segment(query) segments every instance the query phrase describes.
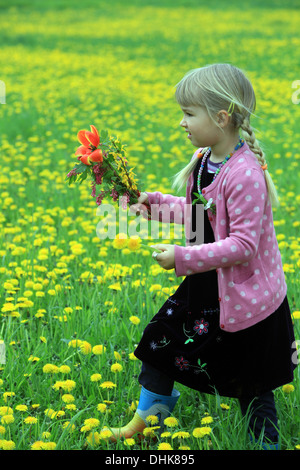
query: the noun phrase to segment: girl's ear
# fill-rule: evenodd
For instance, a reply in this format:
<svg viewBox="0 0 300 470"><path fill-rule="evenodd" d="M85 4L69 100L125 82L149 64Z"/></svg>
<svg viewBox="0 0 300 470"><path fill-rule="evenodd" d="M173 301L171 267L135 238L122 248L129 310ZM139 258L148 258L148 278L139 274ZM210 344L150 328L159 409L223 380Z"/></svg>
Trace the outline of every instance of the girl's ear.
<svg viewBox="0 0 300 470"><path fill-rule="evenodd" d="M230 119L230 117L227 111L226 110L222 110L218 112L217 116L217 120L218 124L222 127L226 127Z"/></svg>

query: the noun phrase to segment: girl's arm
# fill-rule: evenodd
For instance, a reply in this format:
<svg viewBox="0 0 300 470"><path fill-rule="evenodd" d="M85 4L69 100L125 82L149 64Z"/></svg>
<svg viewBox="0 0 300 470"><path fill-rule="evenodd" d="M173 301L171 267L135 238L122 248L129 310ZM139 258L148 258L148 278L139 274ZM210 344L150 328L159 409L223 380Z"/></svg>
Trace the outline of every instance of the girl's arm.
<svg viewBox="0 0 300 470"><path fill-rule="evenodd" d="M145 192L147 193L142 193L139 199L139 205L149 205L151 210L151 219L156 220L167 223L171 223L184 224L184 213L186 201L186 197L179 197L158 192ZM137 207L137 209L141 209L141 207ZM145 212L142 209L141 212Z"/></svg>
<svg viewBox="0 0 300 470"><path fill-rule="evenodd" d="M156 220L167 223L171 223L184 224L184 213L186 201L186 197L180 197L167 194L163 194L160 192L156 192L152 193L147 193L150 207L151 211L151 219Z"/></svg>
<svg viewBox="0 0 300 470"><path fill-rule="evenodd" d="M251 169L251 171L243 169L244 170L238 170L227 180L225 193L227 204L227 208L229 224L228 236L213 243L189 246L186 247L175 245L174 255L175 259L175 270L177 276L184 276L195 273L208 271L213 269L227 267L248 262L256 255L260 238L265 205L268 199L266 186L263 173L258 169ZM218 233L218 228L216 228L215 235Z"/></svg>

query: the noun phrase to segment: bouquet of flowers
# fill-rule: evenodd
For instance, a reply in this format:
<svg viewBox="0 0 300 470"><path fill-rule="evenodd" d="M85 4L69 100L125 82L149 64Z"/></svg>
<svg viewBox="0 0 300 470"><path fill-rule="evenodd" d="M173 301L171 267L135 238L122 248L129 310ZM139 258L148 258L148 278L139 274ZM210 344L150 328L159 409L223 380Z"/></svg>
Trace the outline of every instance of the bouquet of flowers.
<svg viewBox="0 0 300 470"><path fill-rule="evenodd" d="M92 179L92 197L96 197L96 204L100 205L105 196L110 196L115 201L121 199L124 210L128 205L136 204L140 195L133 171L128 165L125 156L125 148L117 138L109 136L108 132L102 131L99 133L95 126L90 125L91 131L84 130L80 130L77 135L78 139L81 144L77 149L75 153L79 162L75 166L67 175L66 179L68 179L70 184L74 182L82 183L88 176ZM100 192L97 190L100 186Z"/></svg>

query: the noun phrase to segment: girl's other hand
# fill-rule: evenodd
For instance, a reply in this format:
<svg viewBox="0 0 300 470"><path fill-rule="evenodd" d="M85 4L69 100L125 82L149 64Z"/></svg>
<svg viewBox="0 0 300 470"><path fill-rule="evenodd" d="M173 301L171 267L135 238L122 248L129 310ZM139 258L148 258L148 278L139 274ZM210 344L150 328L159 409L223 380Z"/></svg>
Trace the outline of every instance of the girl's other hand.
<svg viewBox="0 0 300 470"><path fill-rule="evenodd" d="M168 270L175 268L175 250L174 245L170 245L161 244L157 245L152 245L151 247L155 249L161 250L163 252L156 254L155 251L152 255L154 258L163 269Z"/></svg>

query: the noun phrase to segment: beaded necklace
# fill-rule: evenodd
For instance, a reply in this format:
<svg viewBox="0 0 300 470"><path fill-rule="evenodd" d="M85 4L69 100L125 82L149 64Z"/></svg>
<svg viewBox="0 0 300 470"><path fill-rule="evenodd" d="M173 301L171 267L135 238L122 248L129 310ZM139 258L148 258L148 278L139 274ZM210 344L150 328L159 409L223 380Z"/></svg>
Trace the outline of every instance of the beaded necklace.
<svg viewBox="0 0 300 470"><path fill-rule="evenodd" d="M201 178L204 166L207 158L211 152L211 148L207 148L205 153L200 152L198 155L198 158L202 158L201 163L197 178L197 187L198 193L194 193L196 198L192 203L195 204L200 201L204 204L204 210L210 209L214 214L216 213L215 206L212 199L206 200L203 195L201 189ZM227 155L221 164L217 169L215 173L212 181L214 181L221 170L223 166L224 166L234 153L236 151L243 146L245 141L241 137L238 143L234 149L234 151Z"/></svg>

